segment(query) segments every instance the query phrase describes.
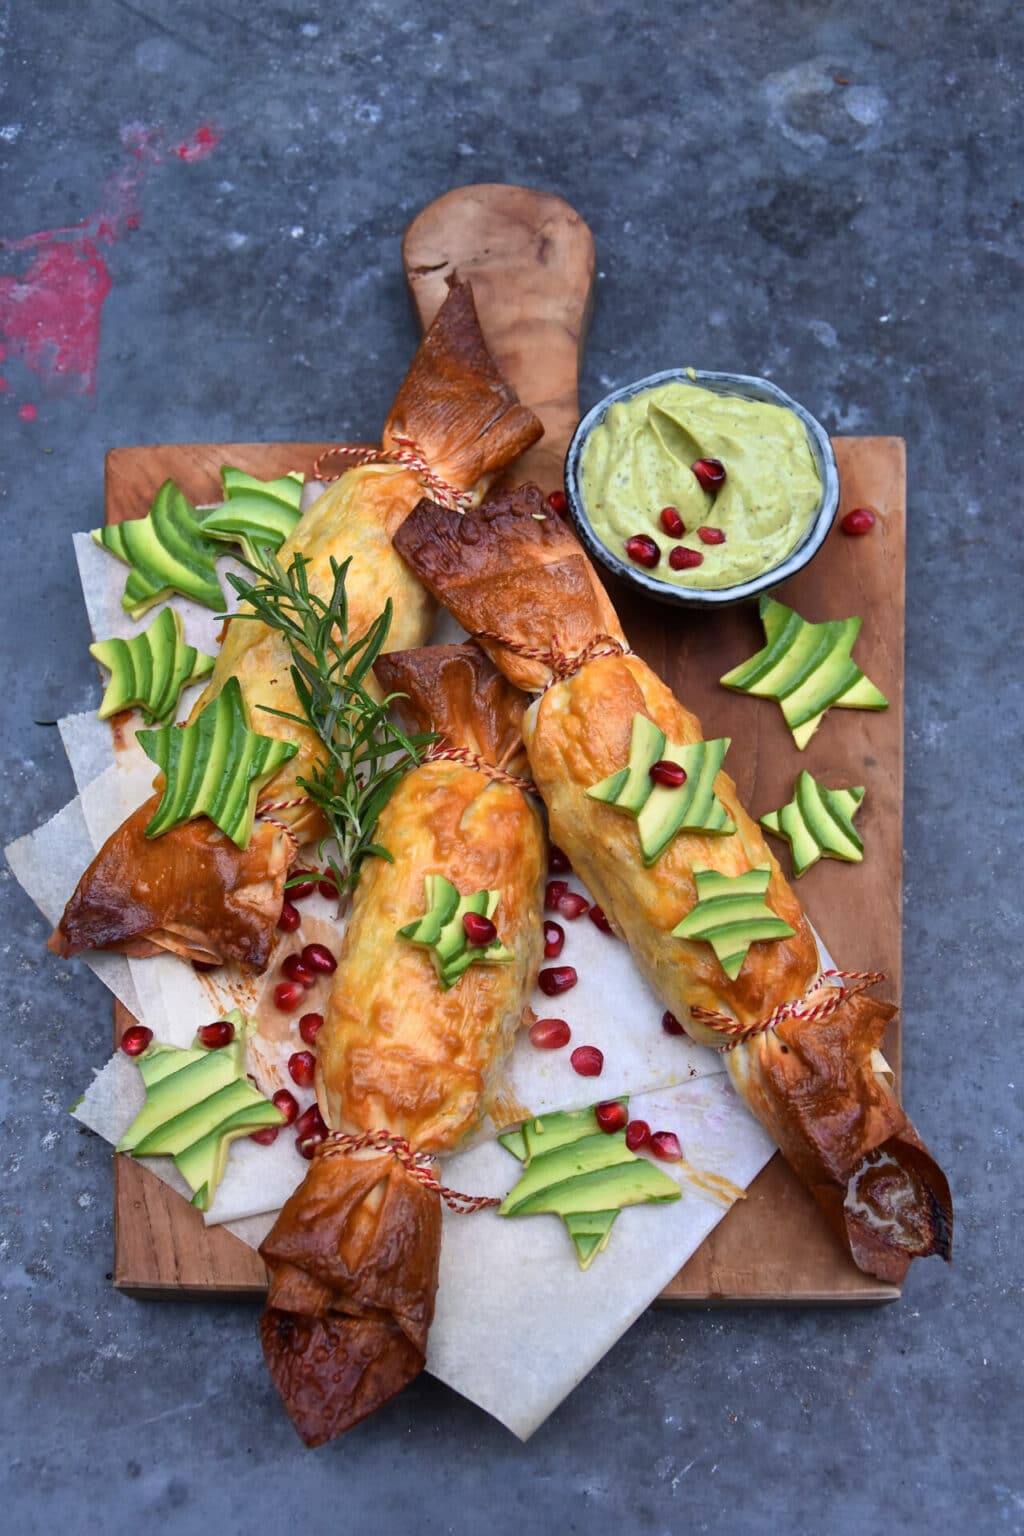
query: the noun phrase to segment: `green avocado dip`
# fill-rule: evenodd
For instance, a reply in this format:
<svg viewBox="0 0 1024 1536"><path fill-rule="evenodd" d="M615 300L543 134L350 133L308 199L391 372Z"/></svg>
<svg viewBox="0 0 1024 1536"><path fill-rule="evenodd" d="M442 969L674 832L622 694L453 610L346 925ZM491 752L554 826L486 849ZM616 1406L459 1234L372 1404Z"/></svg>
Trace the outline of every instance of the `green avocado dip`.
<svg viewBox="0 0 1024 1536"><path fill-rule="evenodd" d="M587 438L581 458L580 491L595 535L616 557L629 563L624 541L639 533L653 537L661 551L655 578L681 587L722 588L741 583L779 565L802 540L820 504L822 486L801 419L787 408L731 395L720 395L695 385L672 381L613 404ZM719 459L727 476L716 495L704 490L690 467L699 459ZM677 570L669 566L668 554L679 545L702 555L702 563ZM666 533L659 516L665 506L677 509L686 532L678 539ZM701 538L697 529L713 530L712 542Z"/></svg>

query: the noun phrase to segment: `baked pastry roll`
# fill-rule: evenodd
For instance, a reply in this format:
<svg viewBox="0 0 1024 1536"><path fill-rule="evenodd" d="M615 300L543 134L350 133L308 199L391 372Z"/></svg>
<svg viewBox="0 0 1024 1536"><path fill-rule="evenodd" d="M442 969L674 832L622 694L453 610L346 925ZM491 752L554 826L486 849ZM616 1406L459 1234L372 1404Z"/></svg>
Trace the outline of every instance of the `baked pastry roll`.
<svg viewBox="0 0 1024 1536"><path fill-rule="evenodd" d="M258 824L248 847L241 851L209 823L181 825L151 841L143 835L149 818L137 812L113 835L84 874L48 946L61 956L96 947L140 955L166 950L203 963L235 962L256 971L267 964L289 863L298 844L323 835L322 818L297 781L309 777L322 752L317 737L298 723L263 711L261 705L302 715L290 676L290 655L285 637L253 618L231 622L210 680L191 713L193 719L233 677L238 679L254 730L298 744L298 751L263 788L263 803L287 803L274 814L293 836L274 835ZM520 403L490 357L478 323L469 284L456 282L420 347L392 407L383 434L384 451L411 439L435 474L458 491L481 491L492 475L542 435L540 421ZM278 555L286 569L298 552L305 556L310 589L329 598L333 585L332 562L352 558L346 583L350 641L365 633L390 598L394 614L387 645L396 650L423 644L433 621L434 601L392 547L392 535L423 493L422 479L398 463L376 463L348 469L306 512Z"/></svg>
<svg viewBox="0 0 1024 1536"><path fill-rule="evenodd" d="M719 770L712 788L734 829L728 833L679 830L649 866L642 861L636 819L586 793L628 763L635 717L655 723L670 743L682 746L702 741L701 725L640 657L628 653L585 554L568 527L550 514L538 489L526 487L492 499L460 520L428 501L421 502L394 538L396 547L428 588L471 632L488 634L485 643L498 666L521 686L541 691L524 716L523 729L532 774L549 813L551 837L564 851L617 932L625 938L642 974L695 1040L720 1048L729 1037L700 1019L700 1009L716 1013L733 1032L761 1023L782 1003L819 1003L828 993L813 991L820 963L809 924L756 823L742 805L729 774ZM913 1256L951 1253L952 1211L946 1178L924 1148L887 1083L872 1070L871 1057L893 1008L853 994L824 1022L791 1016L735 1045L725 1058L733 1083L825 1211L859 1267L887 1281L901 1281ZM764 905L791 931L784 937L752 942L732 979L709 941L672 934L698 903L696 871L704 869L731 877L767 869ZM564 590L553 573L570 573Z"/></svg>
<svg viewBox="0 0 1024 1536"><path fill-rule="evenodd" d="M520 724L525 701L471 644L386 656L376 663L382 687L408 695L403 711L412 726L440 731L447 746L463 749L469 761L425 761L400 782L379 820L377 836L394 860L368 860L355 895L324 1022L317 1036L317 1095L329 1129L351 1135L385 1130L420 1155L452 1152L479 1125L501 1087L504 1068L540 967L546 842L540 812L524 791L474 760L506 770L521 747ZM395 1394L422 1369L436 1291L441 1201L390 1153L367 1151L339 1155L328 1139L261 1249L272 1279L260 1331L268 1365L297 1429L308 1444L318 1444L350 1427ZM452 985L443 986L427 949L398 932L423 914L426 881L442 875L464 896L484 890L500 893L492 918L507 958L470 964Z"/></svg>

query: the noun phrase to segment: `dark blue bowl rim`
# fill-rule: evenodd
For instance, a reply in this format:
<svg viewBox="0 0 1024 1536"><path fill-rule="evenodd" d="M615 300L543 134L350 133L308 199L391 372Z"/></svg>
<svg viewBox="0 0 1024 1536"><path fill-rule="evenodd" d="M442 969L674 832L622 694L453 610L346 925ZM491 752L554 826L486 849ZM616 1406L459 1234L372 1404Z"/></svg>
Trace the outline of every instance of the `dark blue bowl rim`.
<svg viewBox="0 0 1024 1536"><path fill-rule="evenodd" d="M734 603L781 584L806 566L821 547L833 523L839 502L838 468L830 439L824 427L805 407L768 379L753 375L714 371L670 369L654 373L610 392L589 409L581 419L570 442L565 461L565 482L571 517L577 532L588 553L618 577L634 584L658 600L679 606L722 606ZM778 565L745 582L722 588L692 588L665 582L618 558L593 532L579 489L579 466L585 440L613 404L669 382L708 387L717 392L780 405L792 411L802 422L823 485L819 507L799 545Z"/></svg>

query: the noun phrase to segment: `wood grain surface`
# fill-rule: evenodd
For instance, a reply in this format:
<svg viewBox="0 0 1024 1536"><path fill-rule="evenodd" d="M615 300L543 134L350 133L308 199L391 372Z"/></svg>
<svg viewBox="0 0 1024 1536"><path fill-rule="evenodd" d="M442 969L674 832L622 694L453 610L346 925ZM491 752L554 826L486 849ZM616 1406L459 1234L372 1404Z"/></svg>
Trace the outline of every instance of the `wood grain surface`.
<svg viewBox="0 0 1024 1536"><path fill-rule="evenodd" d="M729 767L751 812L758 816L785 803L801 767L833 786L864 783L867 793L857 820L867 851L859 867L823 859L796 886L808 913L841 967L884 970L889 979L884 994L899 1003L901 954L902 766L905 473L903 443L896 438L836 439L842 497L840 511L869 504L880 516L871 536L851 540L835 529L810 567L778 593L812 621L861 614L866 622L854 656L892 702L886 712L831 711L804 753L797 752L777 704L733 694L717 685L718 676L762 646L762 630L754 604L710 614L688 613L642 600L612 579L608 585L632 643L702 719L707 734L734 738ZM470 278L488 343L521 396L545 421L546 437L517 464L515 479L535 478L546 490L560 484L565 447L578 418L577 376L593 281L593 242L583 220L562 200L516 188L482 185L451 192L417 216L402 245L407 274L422 323L430 323L452 271ZM861 1303L895 1299L899 1291L862 1274L825 1229L811 1200L777 1156L664 1292L663 1301L679 1305ZM115 1284L134 1294L169 1297L258 1295L266 1285L260 1257L226 1231L205 1227L198 1213L130 1157L115 1156ZM162 480L171 477L197 502L217 498L221 463L231 463L263 478L310 467L322 444L218 444L121 448L107 457L106 513L109 523L143 515ZM899 1071L898 1018L885 1044L889 1059ZM132 1020L120 1006L115 1011L116 1035ZM775 844L785 871L792 869L786 846Z"/></svg>

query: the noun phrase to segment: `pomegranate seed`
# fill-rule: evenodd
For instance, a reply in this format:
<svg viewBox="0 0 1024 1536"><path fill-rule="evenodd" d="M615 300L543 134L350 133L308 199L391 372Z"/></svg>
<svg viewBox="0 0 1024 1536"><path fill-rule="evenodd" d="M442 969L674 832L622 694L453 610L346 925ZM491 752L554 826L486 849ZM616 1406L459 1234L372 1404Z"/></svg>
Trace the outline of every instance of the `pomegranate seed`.
<svg viewBox="0 0 1024 1536"><path fill-rule="evenodd" d="M318 1104L314 1101L294 1122L297 1140L310 1136L320 1136L321 1138L327 1134L327 1128L320 1111Z"/></svg>
<svg viewBox="0 0 1024 1536"><path fill-rule="evenodd" d="M663 1031L668 1035L677 1036L683 1035L685 1031L682 1025L673 1013L669 1011L664 1011L661 1022Z"/></svg>
<svg viewBox="0 0 1024 1536"><path fill-rule="evenodd" d="M310 1087L314 1080L315 1058L311 1052L307 1051L292 1053L288 1061L288 1071L294 1082L300 1087Z"/></svg>
<svg viewBox="0 0 1024 1536"><path fill-rule="evenodd" d="M302 962L311 970L326 975L332 974L337 969L337 961L329 948L323 944L312 943L305 946L301 953Z"/></svg>
<svg viewBox="0 0 1024 1536"><path fill-rule="evenodd" d="M285 932L293 932L299 927L301 920L301 915L298 910L290 900L285 900L277 924L278 928Z"/></svg>
<svg viewBox="0 0 1024 1536"><path fill-rule="evenodd" d="M551 843L548 852L548 871L552 874L563 874L571 871L571 865L568 857L562 849Z"/></svg>
<svg viewBox="0 0 1024 1536"><path fill-rule="evenodd" d="M568 966L560 966L540 970L538 978L538 984L542 992L548 996L557 996L570 990L577 984L578 976L575 968Z"/></svg>
<svg viewBox="0 0 1024 1536"><path fill-rule="evenodd" d="M595 904L590 907L588 915L590 919L601 932L614 937L614 932L603 909L599 905Z"/></svg>
<svg viewBox="0 0 1024 1536"><path fill-rule="evenodd" d="M318 875L316 871L300 869L294 871L291 878L296 879L297 883L293 884L289 883L286 887L287 899L294 903L308 898L316 890L318 882Z"/></svg>
<svg viewBox="0 0 1024 1536"><path fill-rule="evenodd" d="M843 532L849 535L865 535L875 526L876 516L869 508L858 508L852 510L843 517L840 525Z"/></svg>
<svg viewBox="0 0 1024 1536"><path fill-rule="evenodd" d="M469 912L463 915L463 926L466 937L470 945L480 947L492 944L497 938L497 929L492 920L482 915Z"/></svg>
<svg viewBox="0 0 1024 1536"><path fill-rule="evenodd" d="M566 1045L571 1037L570 1027L565 1020L554 1018L539 1019L529 1028L529 1038L532 1045L539 1049L558 1049Z"/></svg>
<svg viewBox="0 0 1024 1536"><path fill-rule="evenodd" d="M311 1161L315 1155L316 1149L326 1138L326 1132L322 1134L315 1134L296 1141L297 1150L304 1159Z"/></svg>
<svg viewBox="0 0 1024 1536"><path fill-rule="evenodd" d="M319 1031L322 1027L324 1022L322 1014L315 1012L309 1012L300 1017L298 1027L300 1036L305 1043L310 1046L314 1045Z"/></svg>
<svg viewBox="0 0 1024 1536"><path fill-rule="evenodd" d="M193 970L199 974L209 973L219 968L221 962L211 961L209 962L192 959L191 963Z"/></svg>
<svg viewBox="0 0 1024 1536"><path fill-rule="evenodd" d="M597 1076L601 1074L604 1060L603 1054L598 1048L584 1044L573 1051L570 1058L571 1065L578 1075L585 1076Z"/></svg>
<svg viewBox="0 0 1024 1536"><path fill-rule="evenodd" d="M249 1139L261 1145L269 1145L275 1142L279 1134L281 1126L270 1126L249 1134Z"/></svg>
<svg viewBox="0 0 1024 1536"><path fill-rule="evenodd" d="M682 1159L682 1151L678 1138L675 1133L668 1131L659 1131L651 1134L650 1139L650 1149L656 1158L666 1161L678 1161Z"/></svg>
<svg viewBox="0 0 1024 1536"><path fill-rule="evenodd" d="M276 1092L272 1097L272 1104L284 1115L286 1124L290 1124L295 1121L298 1114L298 1102L290 1091L283 1089Z"/></svg>
<svg viewBox="0 0 1024 1536"><path fill-rule="evenodd" d="M625 1138L627 1147L632 1151L636 1152L648 1144L651 1134L649 1124L642 1120L634 1120L628 1124Z"/></svg>
<svg viewBox="0 0 1024 1536"><path fill-rule="evenodd" d="M273 1000L277 1010L284 1012L293 1012L300 1004L304 996L305 988L301 983L293 981L287 981L278 984L274 989Z"/></svg>
<svg viewBox="0 0 1024 1536"><path fill-rule="evenodd" d="M647 568L653 568L658 565L660 558L660 547L653 538L644 534L637 534L626 540L624 546L627 555L636 563Z"/></svg>
<svg viewBox="0 0 1024 1536"><path fill-rule="evenodd" d="M332 871L328 871L318 883L317 889L322 896L329 900L333 899L337 899L339 893L335 877Z"/></svg>
<svg viewBox="0 0 1024 1536"><path fill-rule="evenodd" d="M607 1134L612 1134L622 1129L627 1125L628 1113L624 1105L617 1101L608 1101L597 1105L595 1109L595 1115L599 1128Z"/></svg>
<svg viewBox="0 0 1024 1536"><path fill-rule="evenodd" d="M701 458L694 462L691 469L703 489L713 495L717 493L726 480L726 470L721 461L713 458Z"/></svg>
<svg viewBox="0 0 1024 1536"><path fill-rule="evenodd" d="M566 493L562 490L555 490L548 495L547 502L552 511L560 517L565 517L568 510L568 499Z"/></svg>
<svg viewBox="0 0 1024 1536"><path fill-rule="evenodd" d="M305 964L302 958L296 954L291 954L285 958L281 967L282 973L288 980L299 984L305 989L311 988L315 983L316 977L312 969Z"/></svg>
<svg viewBox="0 0 1024 1536"><path fill-rule="evenodd" d="M673 538L682 538L685 533L685 526L681 516L675 506L666 506L660 511L659 518L662 527L666 534Z"/></svg>
<svg viewBox="0 0 1024 1536"><path fill-rule="evenodd" d="M121 1038L120 1043L121 1050L131 1057L138 1057L147 1049L153 1038L153 1031L145 1026L136 1024L126 1029Z"/></svg>
<svg viewBox="0 0 1024 1536"><path fill-rule="evenodd" d="M726 533L721 529L710 526L700 526L697 530L698 536L705 545L720 545L726 542Z"/></svg>
<svg viewBox="0 0 1024 1536"><path fill-rule="evenodd" d="M226 1020L220 1020L201 1026L197 1031L197 1037L202 1045L210 1049L219 1049L231 1044L235 1036L235 1025Z"/></svg>
<svg viewBox="0 0 1024 1536"><path fill-rule="evenodd" d="M553 911L559 910L559 904L561 900L568 892L568 882L561 880L548 881L546 886L544 904L546 910Z"/></svg>
<svg viewBox="0 0 1024 1536"><path fill-rule="evenodd" d="M544 956L548 959L555 959L561 954L565 939L565 934L563 929L557 922L546 920L543 925L544 945Z"/></svg>
<svg viewBox="0 0 1024 1536"><path fill-rule="evenodd" d="M571 891L566 891L557 904L557 909L560 915L569 921L574 921L589 910L589 903L583 896Z"/></svg>
<svg viewBox="0 0 1024 1536"><path fill-rule="evenodd" d="M681 787L687 781L687 772L682 766L671 760L662 760L652 765L649 771L649 777L654 783L667 787Z"/></svg>
<svg viewBox="0 0 1024 1536"><path fill-rule="evenodd" d="M680 545L675 547L670 551L669 558L670 567L674 570L679 570L697 567L703 563L704 557L700 552Z"/></svg>

